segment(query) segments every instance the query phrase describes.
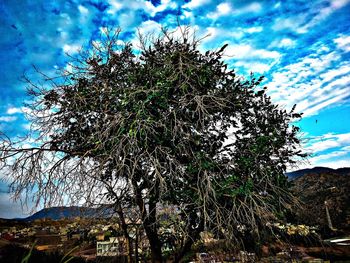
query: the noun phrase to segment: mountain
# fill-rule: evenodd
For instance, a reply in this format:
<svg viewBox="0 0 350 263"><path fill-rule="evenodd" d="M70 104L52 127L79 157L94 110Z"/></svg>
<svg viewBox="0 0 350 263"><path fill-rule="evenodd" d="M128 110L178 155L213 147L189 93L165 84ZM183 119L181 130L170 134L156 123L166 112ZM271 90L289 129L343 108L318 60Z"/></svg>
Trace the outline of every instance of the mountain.
<svg viewBox="0 0 350 263"><path fill-rule="evenodd" d="M346 168L334 169L322 167L316 167L312 169L305 169L294 172L289 178L292 178L291 183L291 190L302 202L302 209L298 212L298 216L301 221L310 225L317 225L323 228L329 226L328 214L334 229L350 230L350 168Z"/></svg>
<svg viewBox="0 0 350 263"><path fill-rule="evenodd" d="M341 168L335 169L330 168L326 167L313 167L315 168L303 169L291 172L286 173L287 176L289 180L294 180L307 174L329 174L344 175L349 174L350 176L350 168L348 167Z"/></svg>
<svg viewBox="0 0 350 263"><path fill-rule="evenodd" d="M43 219L47 218L52 220L69 219L76 217L97 218L105 218L109 217L113 215L112 209L107 207L97 208L93 208L73 206L69 207L62 206L60 207L55 207L45 208L39 211L28 217L24 218L18 218L14 219L27 222L33 221L37 219Z"/></svg>

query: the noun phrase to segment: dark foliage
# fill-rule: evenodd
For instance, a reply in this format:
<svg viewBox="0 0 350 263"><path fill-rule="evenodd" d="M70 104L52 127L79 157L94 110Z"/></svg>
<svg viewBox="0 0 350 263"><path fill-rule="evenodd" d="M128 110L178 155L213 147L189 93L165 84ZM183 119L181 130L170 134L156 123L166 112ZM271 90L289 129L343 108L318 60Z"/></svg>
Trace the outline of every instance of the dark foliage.
<svg viewBox="0 0 350 263"><path fill-rule="evenodd" d="M9 164L10 155L17 158L10 166L15 181L13 187L17 194L32 188L47 204L56 203L68 196L73 200L106 201L115 204L121 218L126 207L130 205L138 207L143 226L150 242L153 260L161 261L161 244L157 211L160 206L175 206L177 211L174 216L180 241L175 248L175 261L179 260L199 237L199 233L204 229L212 231L215 235L237 241L248 232L255 240L268 221L275 220L293 205L295 199L287 192L286 165L292 163L295 156L304 156L299 149L298 128L289 124L302 116L293 110L289 112L272 103L264 88L260 87L262 77L257 78L252 75L247 80L240 77L221 60L226 46L202 53L198 50L198 42L187 29L181 29L182 35L179 39L167 32L149 42L141 38L141 54L136 56L130 43L119 47L116 35L107 34L102 44L95 44L93 51L83 53L72 65L75 70L64 74L64 83L53 83L50 89L34 86L29 90L33 98L31 117L36 138L34 147L26 149L4 137L1 160L5 166Z"/></svg>

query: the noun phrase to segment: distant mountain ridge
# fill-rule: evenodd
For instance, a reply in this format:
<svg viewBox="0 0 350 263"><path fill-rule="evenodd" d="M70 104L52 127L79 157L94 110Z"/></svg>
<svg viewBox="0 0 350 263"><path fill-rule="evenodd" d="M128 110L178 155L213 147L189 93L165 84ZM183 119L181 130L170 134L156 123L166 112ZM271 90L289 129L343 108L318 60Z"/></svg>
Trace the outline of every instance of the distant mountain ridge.
<svg viewBox="0 0 350 263"><path fill-rule="evenodd" d="M303 176L307 174L319 174L326 173L331 174L344 175L349 174L350 176L350 167L346 167L335 169L330 168L326 167L315 167L313 168L303 169L291 172L286 173L286 177L287 176L289 180L294 180Z"/></svg>
<svg viewBox="0 0 350 263"><path fill-rule="evenodd" d="M74 206L67 207L65 206L61 206L59 207L55 207L45 208L37 212L32 215L25 218L15 218L11 220L14 220L26 222L30 222L39 219L45 219L45 218L54 220L67 219L71 219L76 217L95 218L106 218L113 215L113 211L112 208L106 207L97 208L93 208ZM10 220L12 219L7 219Z"/></svg>
<svg viewBox="0 0 350 263"><path fill-rule="evenodd" d="M330 229L330 220L334 228L349 234L350 228L350 197L349 193L350 185L350 168L333 169L322 167L316 167L312 169L305 169L296 174L298 177L291 180L291 186L290 190L301 200L302 204L301 209L297 209L298 218L300 221L309 225L316 225L327 231ZM328 212L325 211L327 207Z"/></svg>
<svg viewBox="0 0 350 263"><path fill-rule="evenodd" d="M37 219L40 219L49 218L53 220L57 220L65 218L84 217L90 217L96 213L96 209L92 208L79 207L77 206L67 207L61 206L63 207L57 207L45 208L22 220L29 221L33 221Z"/></svg>

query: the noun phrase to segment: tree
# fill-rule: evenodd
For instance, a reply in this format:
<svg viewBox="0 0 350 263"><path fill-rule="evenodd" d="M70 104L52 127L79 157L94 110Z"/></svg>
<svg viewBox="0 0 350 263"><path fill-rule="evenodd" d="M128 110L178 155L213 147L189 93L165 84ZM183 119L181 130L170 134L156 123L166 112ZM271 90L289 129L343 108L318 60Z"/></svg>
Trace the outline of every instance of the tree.
<svg viewBox="0 0 350 263"><path fill-rule="evenodd" d="M257 239L260 230L266 228L266 223L277 218L293 204L293 198L286 189L287 181L284 172L295 156L304 156L299 149L298 128L289 124L302 115L294 113L294 108L289 112L272 103L264 88L260 88L262 77L256 79L252 74L249 80L242 79L221 60L226 47L201 53L198 49L199 41L190 32L188 28L179 28L182 34L178 37L166 31L159 37L153 39L140 37L140 53L135 53L130 43L120 46L118 40L119 31L114 34L108 31L100 43L94 43L91 50L84 52L71 63L73 70L62 75L63 81L50 80L50 88L30 84L29 94L33 96L33 101L29 106L33 130L31 147L23 147L23 141L17 142L3 136L1 151L2 168L9 168L13 179L12 189L17 193L35 191L36 201L43 200L47 206L65 200L90 202L97 200L114 204L122 223L125 216L125 208L130 205L137 208L150 244L153 263L162 261L162 243L159 234L158 209L167 205L176 207L176 219L181 223L182 241L176 245L175 261L179 261L199 237L200 232L206 229L218 236L233 240L250 235Z"/></svg>

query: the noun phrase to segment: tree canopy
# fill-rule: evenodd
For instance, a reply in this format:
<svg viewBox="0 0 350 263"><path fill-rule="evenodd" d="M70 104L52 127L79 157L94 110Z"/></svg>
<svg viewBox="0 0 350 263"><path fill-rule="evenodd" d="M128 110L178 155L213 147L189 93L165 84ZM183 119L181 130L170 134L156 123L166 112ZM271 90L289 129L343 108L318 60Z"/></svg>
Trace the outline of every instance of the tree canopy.
<svg viewBox="0 0 350 263"><path fill-rule="evenodd" d="M198 50L199 40L195 39L188 29L181 29L181 37L165 31L161 36L150 39L141 38L138 52L129 42L121 45L117 34L107 33L101 40L72 61L72 72L64 72L60 82L50 79L50 87L31 84L29 94L33 96L29 115L33 129L31 145L27 147L23 146L23 141L14 141L2 135L1 160L2 168L9 168L13 181L12 188L17 194L33 191L37 201L42 200L48 205L67 200L91 203L97 200L114 204L122 217L124 208L129 205L137 208L150 244L153 261L158 262L162 260L162 242L159 230L159 208L166 206L176 207L176 220L180 220L183 242L176 247L176 260L180 259L198 238L201 231L209 230L218 237L235 240L248 233L256 238L269 221L278 219L293 203L293 197L287 192L286 166L294 162L294 157L303 155L299 148L298 129L290 123L302 116L293 110L288 111L273 103L266 93L266 87L261 87L262 77L257 78L253 75L246 79L239 76L222 60L226 46L203 53Z"/></svg>

